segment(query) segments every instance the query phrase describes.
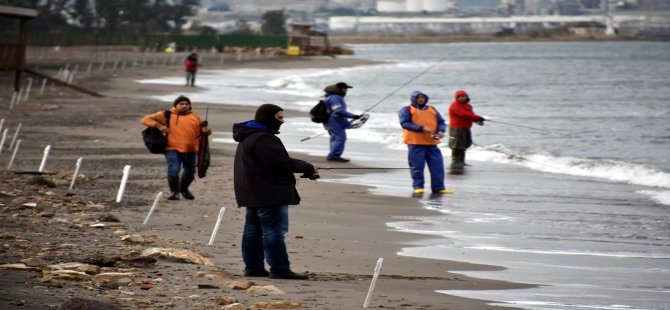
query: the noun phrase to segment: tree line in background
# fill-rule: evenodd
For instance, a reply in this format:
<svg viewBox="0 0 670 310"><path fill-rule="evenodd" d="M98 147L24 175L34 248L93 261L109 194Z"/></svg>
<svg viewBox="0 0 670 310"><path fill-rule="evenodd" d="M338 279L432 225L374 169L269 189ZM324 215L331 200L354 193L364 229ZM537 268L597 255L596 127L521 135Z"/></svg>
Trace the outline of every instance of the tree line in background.
<svg viewBox="0 0 670 310"><path fill-rule="evenodd" d="M187 22L183 17L196 15L201 0L43 0L0 0L0 5L21 7L34 9L38 11L38 17L28 23L28 32L53 32L86 31L110 33L126 33L135 34L158 33L180 33L183 25ZM6 18L0 18L0 32L15 32L19 24L14 20Z"/></svg>
<svg viewBox="0 0 670 310"><path fill-rule="evenodd" d="M28 23L28 33L68 34L85 32L91 34L121 35L126 34L138 35L155 34L181 34L183 27L187 21L185 17L196 15L201 0L0 0L0 5L36 9L39 16ZM261 27L260 32L253 30L248 22L244 20L237 20L235 30L230 34L257 35L286 35L286 18L283 10L266 11L261 18ZM0 33L16 33L18 29L18 21L8 18L0 18ZM217 35L218 31L210 27L200 25L199 21L194 21L191 25L189 33L204 35Z"/></svg>

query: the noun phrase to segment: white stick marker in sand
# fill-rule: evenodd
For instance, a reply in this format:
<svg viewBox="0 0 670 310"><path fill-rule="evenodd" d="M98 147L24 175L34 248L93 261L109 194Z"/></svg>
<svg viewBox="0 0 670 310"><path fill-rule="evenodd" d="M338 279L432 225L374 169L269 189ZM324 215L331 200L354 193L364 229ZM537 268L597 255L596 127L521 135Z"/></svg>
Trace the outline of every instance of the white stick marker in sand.
<svg viewBox="0 0 670 310"><path fill-rule="evenodd" d="M9 110L12 110L17 96L18 96L18 92L14 91L10 103Z"/></svg>
<svg viewBox="0 0 670 310"><path fill-rule="evenodd" d="M21 101L21 97L23 96L24 89L22 88L20 88L15 101L14 104L14 106L18 106L20 101Z"/></svg>
<svg viewBox="0 0 670 310"><path fill-rule="evenodd" d="M80 156L77 160L74 173L70 184L69 188L70 192L73 188L79 171L82 163L83 158L81 157Z"/></svg>
<svg viewBox="0 0 670 310"><path fill-rule="evenodd" d="M5 128L0 139L0 154L2 154L2 151L4 144L5 143L8 131L8 128Z"/></svg>
<svg viewBox="0 0 670 310"><path fill-rule="evenodd" d="M123 170L123 175L117 195L116 200L117 203L121 202L124 192L125 188L129 175L131 167L130 165L126 165Z"/></svg>
<svg viewBox="0 0 670 310"><path fill-rule="evenodd" d="M44 150L44 152L42 160L38 170L38 172L43 172L45 167L46 163L51 147L50 145L47 145Z"/></svg>
<svg viewBox="0 0 670 310"><path fill-rule="evenodd" d="M5 119L3 118L1 119L0 120L0 130L1 132L4 125Z"/></svg>
<svg viewBox="0 0 670 310"><path fill-rule="evenodd" d="M16 130L14 134L11 142L9 146L9 149L13 149L15 143L22 125L20 122L17 126Z"/></svg>
<svg viewBox="0 0 670 310"><path fill-rule="evenodd" d="M11 157L8 165L7 170L11 170L12 165L18 150L21 142L21 139L19 139L16 143L13 153Z"/></svg>
<svg viewBox="0 0 670 310"><path fill-rule="evenodd" d="M32 85L33 80L32 78L28 78L28 85L26 89L26 91L24 95L23 101L26 102L28 100Z"/></svg>
<svg viewBox="0 0 670 310"><path fill-rule="evenodd" d="M157 195L151 207L149 212L146 217L143 223L143 225L146 225L155 208L156 207L159 200L162 197L163 193L161 190Z"/></svg>
<svg viewBox="0 0 670 310"><path fill-rule="evenodd" d="M47 83L47 79L45 78L44 78L42 83L40 91L40 95L42 95L43 94Z"/></svg>
<svg viewBox="0 0 670 310"><path fill-rule="evenodd" d="M213 245L214 242L221 222L222 221L225 210L225 207L222 207L220 210L213 232L209 241L209 245Z"/></svg>
<svg viewBox="0 0 670 310"><path fill-rule="evenodd" d="M368 307L370 300L371 295L375 287L377 279L381 269L383 261L383 258L379 258L376 265L374 272L373 278L370 286L364 303L363 308L368 308Z"/></svg>

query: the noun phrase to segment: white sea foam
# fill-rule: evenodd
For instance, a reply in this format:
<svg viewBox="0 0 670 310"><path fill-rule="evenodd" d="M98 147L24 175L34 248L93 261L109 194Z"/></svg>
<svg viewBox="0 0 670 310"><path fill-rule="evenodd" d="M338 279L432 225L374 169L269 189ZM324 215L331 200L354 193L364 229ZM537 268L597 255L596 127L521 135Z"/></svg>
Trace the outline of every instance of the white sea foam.
<svg viewBox="0 0 670 310"><path fill-rule="evenodd" d="M666 205L670 205L670 191L661 191L645 190L641 190L643 191L638 191L638 193L647 195L651 196L653 200L659 203Z"/></svg>
<svg viewBox="0 0 670 310"><path fill-rule="evenodd" d="M571 255L594 256L610 257L635 258L669 259L670 255L662 254L648 254L628 252L595 252L572 250L541 250L517 248L510 248L498 246L488 246L482 245L480 246L467 246L463 248L470 249L491 251L524 253L554 255Z"/></svg>
<svg viewBox="0 0 670 310"><path fill-rule="evenodd" d="M524 307L530 307L527 309L588 309L611 310L653 310L655 309L633 307L625 305L594 305L558 303L558 302L530 301L526 300L514 300L510 301L505 301L505 303L495 303L491 305L509 306L509 304ZM454 292L458 295L458 291L440 291L436 291L439 293L450 294L454 294Z"/></svg>
<svg viewBox="0 0 670 310"><path fill-rule="evenodd" d="M597 160L569 157L559 157L547 154L521 154L503 145L497 145L479 147L475 146L468 156L473 160L494 162L499 163L521 165L536 170L553 173L561 173L589 177L593 177L632 184L654 187L670 188L670 174L655 169L644 165L634 164L612 160ZM667 200L658 201L667 205ZM506 154L513 154L518 156L511 156Z"/></svg>

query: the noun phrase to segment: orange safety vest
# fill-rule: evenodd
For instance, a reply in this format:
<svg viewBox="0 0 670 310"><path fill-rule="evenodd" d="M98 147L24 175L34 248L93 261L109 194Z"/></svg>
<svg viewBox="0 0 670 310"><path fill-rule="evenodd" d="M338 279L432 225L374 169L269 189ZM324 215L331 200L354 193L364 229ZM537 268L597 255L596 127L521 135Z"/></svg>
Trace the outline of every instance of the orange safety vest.
<svg viewBox="0 0 670 310"><path fill-rule="evenodd" d="M437 111L431 106L424 110L418 109L411 105L409 105L412 123L436 131L438 126L437 119ZM405 144L422 145L430 145L439 144L440 140L433 139L431 135L425 132L420 132L403 129L403 139Z"/></svg>

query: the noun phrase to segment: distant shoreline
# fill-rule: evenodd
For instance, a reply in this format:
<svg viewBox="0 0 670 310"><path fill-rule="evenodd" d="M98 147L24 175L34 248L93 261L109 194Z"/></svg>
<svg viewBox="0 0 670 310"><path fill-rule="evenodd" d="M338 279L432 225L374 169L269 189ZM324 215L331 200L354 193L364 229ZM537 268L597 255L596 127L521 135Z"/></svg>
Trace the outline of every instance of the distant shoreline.
<svg viewBox="0 0 670 310"><path fill-rule="evenodd" d="M660 38L656 39L642 38L638 38L626 36L612 36L600 35L578 36L563 36L535 37L527 35L512 35L506 36L484 35L337 35L330 36L331 44L336 45L366 43L441 43L464 42L569 42L592 41L655 41L666 42L670 40Z"/></svg>

